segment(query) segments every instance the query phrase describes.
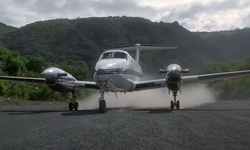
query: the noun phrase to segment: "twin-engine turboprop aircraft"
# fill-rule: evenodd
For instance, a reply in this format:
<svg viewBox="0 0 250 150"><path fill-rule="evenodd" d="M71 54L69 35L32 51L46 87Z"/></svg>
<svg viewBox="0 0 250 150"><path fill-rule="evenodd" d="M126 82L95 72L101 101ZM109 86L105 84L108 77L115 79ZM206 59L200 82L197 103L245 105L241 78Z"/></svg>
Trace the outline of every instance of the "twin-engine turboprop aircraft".
<svg viewBox="0 0 250 150"><path fill-rule="evenodd" d="M219 73L208 74L187 76L182 75L190 71L187 69L182 69L179 65L175 64L168 65L166 69L160 71L160 73L164 73L166 76L162 79L151 80L145 81L139 81L142 75L142 70L139 64L140 50L145 50L176 49L178 46L157 46L143 45L137 44L134 46L130 46L105 50L101 55L95 67L94 81L78 81L71 75L67 72L58 68L52 67L45 70L41 73L45 78L16 77L6 76L0 76L0 79L5 80L21 81L25 82L40 83L44 83L53 90L63 93L71 92L74 98L72 102L69 103L69 111L78 110L79 104L75 100L75 92L78 90L83 88L96 89L100 91L99 106L99 111L103 114L106 110L106 103L104 97L105 92L129 92L150 89L166 87L168 88L168 91L173 93L174 100L170 104L170 108L173 109L176 107L176 109L180 109L180 102L176 99L178 91L180 91L182 85L192 83L203 81L208 81L240 76L248 75L250 74L250 70L239 71ZM126 51L130 50L134 50L136 46L136 53L134 60Z"/></svg>

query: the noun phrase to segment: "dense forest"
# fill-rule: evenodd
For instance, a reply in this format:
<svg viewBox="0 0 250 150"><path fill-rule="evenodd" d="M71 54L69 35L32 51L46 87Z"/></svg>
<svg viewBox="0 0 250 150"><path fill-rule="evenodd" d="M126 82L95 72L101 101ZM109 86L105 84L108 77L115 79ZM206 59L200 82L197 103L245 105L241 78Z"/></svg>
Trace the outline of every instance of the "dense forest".
<svg viewBox="0 0 250 150"><path fill-rule="evenodd" d="M249 89L250 85L250 77L246 76L247 77L230 78L230 79L214 81L212 82L208 82L208 87L210 87L215 93L216 91L216 98L219 100L244 100L249 99L250 95ZM240 61L223 62L213 63L206 66L201 69L200 68L199 74L208 73L225 72L230 71L249 70L250 70L250 58L248 58L248 59Z"/></svg>
<svg viewBox="0 0 250 150"><path fill-rule="evenodd" d="M135 44L135 43L148 44L178 45L178 50L156 51L146 51L142 52L141 64L145 74L156 76L158 75L158 70L165 67L171 63L178 63L184 68L189 68L193 74L200 73L207 73L238 70L250 69L249 50L250 46L247 40L250 36L249 29L208 33L204 32L194 33L189 31L181 26L176 22L171 23L155 22L142 18L132 17L105 17L101 18L60 19L36 22L20 28L16 28L0 23L0 75L25 76L40 77L42 70L50 66L59 67L69 72L78 79L86 80L91 80L95 64L103 48ZM11 98L35 100L63 100L60 94L52 91L44 85L19 83L12 82L0 81L0 95L7 98ZM208 85L218 92L218 99L247 99L250 95L246 87L250 87L250 79L246 77L233 80L229 80L212 82ZM227 60L239 60L229 62ZM131 53L132 57L135 54Z"/></svg>
<svg viewBox="0 0 250 150"><path fill-rule="evenodd" d="M5 76L5 75L10 76L19 76L38 77L42 77L40 74L44 69L48 67L48 64L43 57L34 55L33 56L25 57L21 56L15 52L13 52L2 47L0 47L0 75ZM65 100L70 97L65 96L63 98L60 93L55 92L48 88L46 85L36 84L19 83L10 81L0 81L0 96L10 99L14 99L35 100ZM73 75L77 78L82 80L86 80L88 73L88 69L65 64L61 64L60 67ZM83 96L89 93L85 91L82 92L82 96Z"/></svg>

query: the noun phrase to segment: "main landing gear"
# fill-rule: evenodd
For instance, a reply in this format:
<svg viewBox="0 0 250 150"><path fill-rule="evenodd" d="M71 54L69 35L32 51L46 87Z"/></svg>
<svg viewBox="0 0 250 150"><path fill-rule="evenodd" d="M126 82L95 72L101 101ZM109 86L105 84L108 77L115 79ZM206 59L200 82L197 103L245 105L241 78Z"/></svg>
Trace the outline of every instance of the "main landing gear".
<svg viewBox="0 0 250 150"><path fill-rule="evenodd" d="M74 102L70 102L69 105L69 111L74 111L72 110L78 111L79 105L79 104L80 103L76 102L76 98L75 93L74 91L70 92L72 93L73 101Z"/></svg>
<svg viewBox="0 0 250 150"><path fill-rule="evenodd" d="M69 111L74 111L72 110L78 111L79 103L77 102L70 102L69 105Z"/></svg>
<svg viewBox="0 0 250 150"><path fill-rule="evenodd" d="M104 98L104 91L100 91L101 95L101 97L99 99L99 112L101 113L105 113L106 109L106 102Z"/></svg>
<svg viewBox="0 0 250 150"><path fill-rule="evenodd" d="M171 101L170 106L171 110L175 109L174 108L175 106L178 111L180 108L180 102L177 100L176 102L177 92L179 91L174 90L176 91L171 91L173 92L174 100L175 101Z"/></svg>

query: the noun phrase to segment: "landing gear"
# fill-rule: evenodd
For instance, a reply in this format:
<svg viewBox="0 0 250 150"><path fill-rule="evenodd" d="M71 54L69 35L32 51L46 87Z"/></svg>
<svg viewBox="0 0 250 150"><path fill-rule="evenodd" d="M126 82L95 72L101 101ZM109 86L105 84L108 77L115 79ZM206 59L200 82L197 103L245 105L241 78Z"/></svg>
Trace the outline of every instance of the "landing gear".
<svg viewBox="0 0 250 150"><path fill-rule="evenodd" d="M79 104L80 103L76 102L75 101L74 106L75 111L78 111L79 105Z"/></svg>
<svg viewBox="0 0 250 150"><path fill-rule="evenodd" d="M79 105L79 104L80 103L76 102L76 98L75 93L74 91L70 92L72 93L73 101L74 102L70 102L69 105L69 111L74 111L72 110L78 111Z"/></svg>
<svg viewBox="0 0 250 150"><path fill-rule="evenodd" d="M175 101L171 101L170 106L171 110L175 109L174 108L175 106L178 111L180 108L180 102L177 100L176 102L177 92L179 91L171 91L173 92L174 100Z"/></svg>
<svg viewBox="0 0 250 150"><path fill-rule="evenodd" d="M171 101L171 106L170 104L171 110L174 109L174 103L175 102Z"/></svg>
<svg viewBox="0 0 250 150"><path fill-rule="evenodd" d="M69 111L74 111L72 110L78 111L79 103L77 102L70 102L69 105Z"/></svg>
<svg viewBox="0 0 250 150"><path fill-rule="evenodd" d="M105 100L99 100L99 112L101 113L105 113L106 109L106 104Z"/></svg>
<svg viewBox="0 0 250 150"><path fill-rule="evenodd" d="M106 109L106 103L104 99L104 91L100 91L101 95L101 97L99 99L99 112L101 113L105 113Z"/></svg>
<svg viewBox="0 0 250 150"><path fill-rule="evenodd" d="M179 111L180 107L180 103L181 102L177 101L176 106L176 107Z"/></svg>

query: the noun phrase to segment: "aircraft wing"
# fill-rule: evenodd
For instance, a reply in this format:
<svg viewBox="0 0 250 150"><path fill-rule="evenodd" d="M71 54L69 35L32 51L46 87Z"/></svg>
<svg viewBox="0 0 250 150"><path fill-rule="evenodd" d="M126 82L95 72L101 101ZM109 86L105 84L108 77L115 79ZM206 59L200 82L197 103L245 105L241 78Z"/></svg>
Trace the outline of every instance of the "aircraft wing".
<svg viewBox="0 0 250 150"><path fill-rule="evenodd" d="M211 81L223 79L235 77L250 75L250 70L245 70L243 71L226 72L220 73L204 74L200 75L184 76L182 78L183 84L189 84L194 83ZM158 88L167 87L166 79L159 79L155 80L141 81L135 83L135 91L150 89Z"/></svg>
<svg viewBox="0 0 250 150"><path fill-rule="evenodd" d="M46 79L44 78L36 78L26 77L22 77L6 76L0 76L0 80L18 81L22 82L37 83L41 83L46 84ZM77 88L86 88L95 89L99 89L99 88L96 84L95 82L85 81L76 81L72 82L67 82L63 83L63 82L58 83L66 86L73 86Z"/></svg>
<svg viewBox="0 0 250 150"><path fill-rule="evenodd" d="M150 89L165 87L167 86L166 81L166 79L158 79L156 80L140 81L135 83L135 91Z"/></svg>
<svg viewBox="0 0 250 150"><path fill-rule="evenodd" d="M44 78L38 78L24 77L20 77L6 76L0 76L0 80L4 80L15 81L27 82L36 83L45 83L46 79Z"/></svg>
<svg viewBox="0 0 250 150"><path fill-rule="evenodd" d="M79 88L84 88L95 89L99 89L99 88L96 84L95 82L87 81L75 81L74 83L74 87Z"/></svg>
<svg viewBox="0 0 250 150"><path fill-rule="evenodd" d="M229 78L243 76L250 75L250 70L245 70L243 71L239 71L227 72L219 73L205 74L199 75L187 76L183 76L182 79L183 80L183 84L187 84L200 82L204 82L217 80Z"/></svg>

